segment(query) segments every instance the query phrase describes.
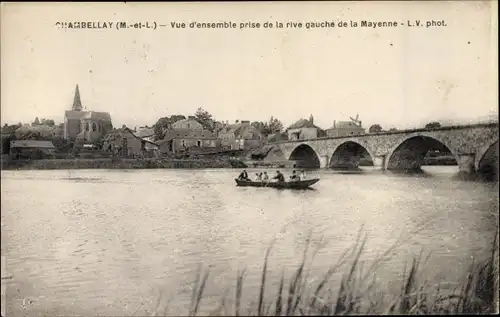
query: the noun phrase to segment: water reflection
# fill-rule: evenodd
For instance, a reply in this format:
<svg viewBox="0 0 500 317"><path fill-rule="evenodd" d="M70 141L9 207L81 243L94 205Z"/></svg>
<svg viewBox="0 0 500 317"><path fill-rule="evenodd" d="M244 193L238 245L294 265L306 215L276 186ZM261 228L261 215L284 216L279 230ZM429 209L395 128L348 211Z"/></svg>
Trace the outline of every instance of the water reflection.
<svg viewBox="0 0 500 317"><path fill-rule="evenodd" d="M285 265L288 272L300 262L309 232L328 243L318 252L312 273L322 274L354 240L362 223L369 238L366 248L367 259L386 250L402 233L413 233L405 247L393 252L394 260L379 272L380 278L388 280L399 278L404 262L424 249L432 254L427 267L431 279L442 279L451 285L458 280L473 256L481 257L492 237L498 219L492 211L498 210L498 184L458 181L453 178L455 169L434 167L427 169L424 177L383 173L363 168L362 173L338 173L334 171L308 171L308 177L319 176L322 180L310 191L289 191L264 188L237 188L233 180L239 170L135 170L125 173L115 170L43 171L22 171L2 172L2 255L6 256L7 270L13 279L8 280L8 315L130 315L150 315L160 291L176 296L170 307L170 313L186 314L192 285L199 263L212 267L207 290L209 308L216 304L217 296L234 286L237 270L247 266L248 297L258 288L263 257L271 242L275 241L269 264L269 280L277 282Z"/></svg>

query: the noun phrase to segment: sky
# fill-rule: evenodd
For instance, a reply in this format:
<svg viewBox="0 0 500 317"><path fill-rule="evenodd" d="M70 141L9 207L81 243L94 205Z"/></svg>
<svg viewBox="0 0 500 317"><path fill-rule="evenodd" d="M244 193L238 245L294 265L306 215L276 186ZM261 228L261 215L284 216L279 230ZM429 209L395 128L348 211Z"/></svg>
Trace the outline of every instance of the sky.
<svg viewBox="0 0 500 317"><path fill-rule="evenodd" d="M76 83L79 87L83 105L89 110L110 112L114 126L126 125L131 127L154 124L158 118L175 114L193 115L198 107L206 109L218 120L233 122L237 120L264 121L273 115L287 125L312 114L317 125L325 129L332 126L334 120L342 121L358 114L365 127L378 123L384 128L417 127L436 120L448 123L474 122L498 114L498 18L496 1L419 2L213 3L1 3L1 123L31 122L37 117L63 122L65 110L71 109ZM445 21L446 27L348 28L280 28L239 29L240 22L296 22L347 21L392 21L405 22L419 20L425 24L427 20ZM76 21L115 22L120 21L165 24L172 22L236 22L237 29L173 29L167 26L153 29L62 29L55 23Z"/></svg>

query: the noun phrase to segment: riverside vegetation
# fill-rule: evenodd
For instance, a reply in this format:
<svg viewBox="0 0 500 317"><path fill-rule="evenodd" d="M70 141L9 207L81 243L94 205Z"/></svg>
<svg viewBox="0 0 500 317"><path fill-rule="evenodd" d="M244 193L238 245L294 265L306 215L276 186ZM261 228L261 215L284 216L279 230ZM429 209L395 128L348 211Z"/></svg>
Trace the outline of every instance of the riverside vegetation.
<svg viewBox="0 0 500 317"><path fill-rule="evenodd" d="M310 265L317 251L313 251L312 258L308 260L311 239L309 235L301 263L291 276L285 277L284 269L278 286L269 285L268 274L268 261L272 246L265 253L257 299L245 306L242 302L242 295L245 289L245 270L237 273L235 284L235 294L231 296L225 295L220 298L220 306L209 315L253 315L257 316L308 315L343 315L378 314L498 314L498 228L492 249L486 259L472 262L460 284L455 289L447 290L441 288L439 281L428 281L422 273L422 269L429 257L414 257L408 268L404 270L399 292L395 294L377 294L376 272L384 263L395 249L404 244L405 239L400 239L365 269L361 258L366 241L366 235L363 239L361 229L353 246L344 252L336 262L323 275L319 281L309 279ZM209 270L203 273L200 265L191 298L191 307L187 313L191 316L199 315L209 274ZM168 307L159 311L159 302L153 316L168 315ZM333 276L341 274L340 286L332 282Z"/></svg>
<svg viewBox="0 0 500 317"><path fill-rule="evenodd" d="M103 158L99 159L53 159L31 160L20 160L2 161L2 169L7 170L25 170L48 169L150 169L173 168L190 168L194 169L213 168L244 168L248 166L239 160L220 159L128 159L120 159Z"/></svg>

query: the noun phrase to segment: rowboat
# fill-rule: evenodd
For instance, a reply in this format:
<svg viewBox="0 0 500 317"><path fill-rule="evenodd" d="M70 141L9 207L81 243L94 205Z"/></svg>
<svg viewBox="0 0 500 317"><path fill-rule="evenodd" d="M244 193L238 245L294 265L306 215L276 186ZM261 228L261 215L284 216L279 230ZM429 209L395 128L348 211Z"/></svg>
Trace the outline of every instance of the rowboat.
<svg viewBox="0 0 500 317"><path fill-rule="evenodd" d="M312 179L296 181L280 182L271 182L259 181L243 180L235 179L237 186L244 187L265 187L283 189L307 189L311 186L320 180L316 178L317 179Z"/></svg>

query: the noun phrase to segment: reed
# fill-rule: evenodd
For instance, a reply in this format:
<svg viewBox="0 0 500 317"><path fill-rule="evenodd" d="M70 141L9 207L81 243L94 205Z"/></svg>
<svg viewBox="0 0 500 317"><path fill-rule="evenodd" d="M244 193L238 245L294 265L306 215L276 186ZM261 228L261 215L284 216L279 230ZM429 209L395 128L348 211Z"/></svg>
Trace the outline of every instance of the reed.
<svg viewBox="0 0 500 317"><path fill-rule="evenodd" d="M377 287L376 270L386 263L389 254L396 248L404 243L404 239L398 241L385 252L379 256L364 270L362 256L367 238L360 230L353 246L345 251L334 264L330 266L319 281L312 281L308 278L309 266L318 250L314 251L310 262L308 258L311 239L308 238L301 263L290 277L286 277L283 268L278 285L270 285L267 271L272 245L267 249L264 259L257 301L247 305L246 312L242 313L245 271L237 272L233 309L227 309L226 296L222 298L220 307L211 313L218 315L256 315L260 316L321 315L397 314L494 314L498 312L498 239L495 235L492 251L486 259L481 261L473 261L460 285L454 290L442 290L436 282L428 283L422 272L422 268L430 257L422 252L405 269L399 293L391 295L385 294L374 300ZM208 276L208 271L202 275L200 267L193 291L189 315L194 316L198 314ZM341 274L340 286L331 280L334 274ZM266 292L274 287L278 288L275 293Z"/></svg>

